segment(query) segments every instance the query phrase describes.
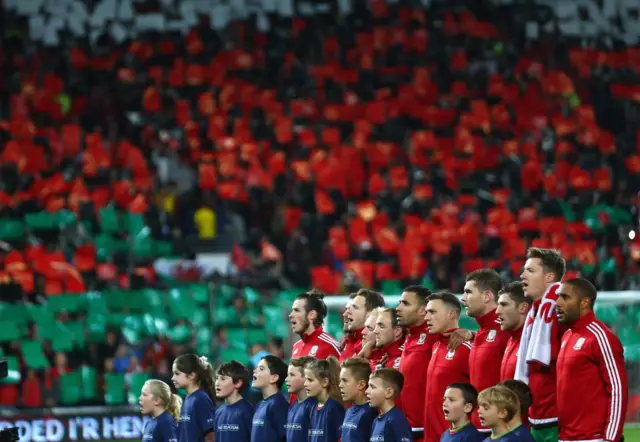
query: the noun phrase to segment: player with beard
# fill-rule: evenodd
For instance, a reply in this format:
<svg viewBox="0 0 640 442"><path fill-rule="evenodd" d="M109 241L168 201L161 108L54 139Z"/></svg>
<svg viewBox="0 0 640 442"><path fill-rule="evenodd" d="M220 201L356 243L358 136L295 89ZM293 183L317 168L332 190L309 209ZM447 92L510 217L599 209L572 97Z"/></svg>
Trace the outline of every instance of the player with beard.
<svg viewBox="0 0 640 442"><path fill-rule="evenodd" d="M340 355L340 362L350 358L355 357L361 352L363 344L363 332L367 315L374 309L385 306L384 296L380 293L372 290L362 288L355 293L350 294L343 316L343 321L344 325L343 329L346 333L344 337L344 345Z"/></svg>
<svg viewBox="0 0 640 442"><path fill-rule="evenodd" d="M402 355L403 347L405 336L405 330L398 325L397 312L395 308L388 308L381 312L378 316L374 333L376 341L376 346L379 350L379 358L369 360L373 371L379 368L393 368L398 369L400 365L400 359Z"/></svg>
<svg viewBox="0 0 640 442"><path fill-rule="evenodd" d="M516 369L515 378L528 384L534 397L530 411L531 433L537 442L549 442L558 440L558 421L556 391L556 364L562 336L568 327L559 325L556 313L557 291L566 270L566 263L559 251L550 249L529 248L521 278L526 296L532 299L533 303L525 322L521 339Z"/></svg>
<svg viewBox="0 0 640 442"><path fill-rule="evenodd" d="M556 310L559 323L567 325L569 329L563 336L557 363L557 403L559 423L559 439L565 441L580 441L595 440L616 442L621 440L628 404L628 384L622 345L619 338L603 323L596 318L593 309L597 296L596 288L589 281L579 278L574 278L563 283L556 293L558 297Z"/></svg>
<svg viewBox="0 0 640 442"><path fill-rule="evenodd" d="M325 359L330 356L339 357L340 353L338 343L333 337L324 331L323 326L324 319L327 314L327 307L323 300L324 294L313 289L312 291L300 294L294 300L289 318L292 329L294 333L299 335L301 339L293 344L292 354L292 358L304 356L311 356L320 359Z"/></svg>
<svg viewBox="0 0 640 442"><path fill-rule="evenodd" d="M412 285L405 288L401 296L399 305L396 309L398 325L407 329L407 333L401 358L399 368L404 377L404 386L400 395L401 409L406 416L412 428L414 441L421 441L424 434L424 416L427 369L431 357L433 344L437 339L435 335L430 334L426 324L426 309L428 298L432 293L428 288L416 285Z"/></svg>

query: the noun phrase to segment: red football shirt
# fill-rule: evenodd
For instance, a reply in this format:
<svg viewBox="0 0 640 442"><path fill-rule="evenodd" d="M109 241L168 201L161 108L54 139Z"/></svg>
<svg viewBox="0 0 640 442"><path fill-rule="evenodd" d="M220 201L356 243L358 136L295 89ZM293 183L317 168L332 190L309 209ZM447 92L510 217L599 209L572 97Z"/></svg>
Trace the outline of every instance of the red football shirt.
<svg viewBox="0 0 640 442"><path fill-rule="evenodd" d="M399 370L404 376L404 384L402 392L400 396L401 401L401 410L405 415L410 425L415 429L420 429L424 428L424 418L425 398L427 375L427 367L431 358L433 344L437 340L436 336L429 333L426 323L418 326L410 327L408 331L399 365Z"/></svg>
<svg viewBox="0 0 640 442"><path fill-rule="evenodd" d="M339 357L340 362L350 358L355 357L359 354L362 349L363 343L362 337L362 333L363 329L358 330L350 333L345 336L345 342L344 347L341 352Z"/></svg>
<svg viewBox="0 0 640 442"><path fill-rule="evenodd" d="M522 326L518 329L510 332L511 336L509 339L502 359L500 375L500 381L509 380L514 379L517 362L518 354L523 328Z"/></svg>
<svg viewBox="0 0 640 442"><path fill-rule="evenodd" d="M322 325L314 330L311 334L304 334L300 335L300 340L294 343L292 351L292 358L304 356L311 356L320 359L325 359L331 356L340 357L340 351L338 342L330 335L324 331Z"/></svg>
<svg viewBox="0 0 640 442"><path fill-rule="evenodd" d="M424 442L439 442L442 435L449 425L445 419L442 409L442 402L447 386L453 383L470 381L469 364L469 356L473 346L468 340L454 350L448 350L448 338L441 335L435 335L437 339L433 346L431 359L428 366L425 396L424 418Z"/></svg>
<svg viewBox="0 0 640 442"><path fill-rule="evenodd" d="M402 338L390 344L379 349L380 350L372 354L370 360L371 369L374 371L379 368L392 368L399 369L402 354L404 346ZM385 364L380 363L386 358Z"/></svg>
<svg viewBox="0 0 640 442"><path fill-rule="evenodd" d="M500 330L500 325L499 318L495 310L475 319L480 327L474 338L473 344L470 354L469 361L470 383L480 392L490 387L494 386L500 382L500 366L496 362L502 360L507 343L510 337L509 332ZM473 416L472 422L477 428L482 429L477 412ZM489 431L489 428L484 428L485 431Z"/></svg>

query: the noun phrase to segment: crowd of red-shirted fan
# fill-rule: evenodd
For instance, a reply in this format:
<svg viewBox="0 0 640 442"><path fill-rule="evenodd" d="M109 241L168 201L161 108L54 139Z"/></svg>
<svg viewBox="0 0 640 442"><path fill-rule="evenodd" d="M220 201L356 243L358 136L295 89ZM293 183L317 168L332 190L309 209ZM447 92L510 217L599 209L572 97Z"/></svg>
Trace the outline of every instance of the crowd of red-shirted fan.
<svg viewBox="0 0 640 442"><path fill-rule="evenodd" d="M621 442L628 397L622 343L594 314L596 288L584 278L563 279L567 264L557 250L530 248L519 281L505 284L493 269L480 269L466 275L462 300L450 292L433 292L419 285L405 287L398 306L386 307L383 294L364 288L350 295L343 316L345 335L339 342L322 329L327 310L322 293L313 290L296 296L289 318L292 329L300 338L294 345L289 365L277 356L265 356L250 375L249 370L236 360L223 363L215 372L207 359L190 354L180 356L173 364L173 385L188 392L183 404L163 382L153 380L146 383L140 397L141 411L153 417L145 427L144 439L158 441L277 442L410 442L471 442L478 441L527 442ZM480 325L477 333L457 327L462 307ZM241 395L249 384L261 392L263 400L255 407ZM280 392L286 383L289 401ZM215 401L224 401L216 410Z"/></svg>

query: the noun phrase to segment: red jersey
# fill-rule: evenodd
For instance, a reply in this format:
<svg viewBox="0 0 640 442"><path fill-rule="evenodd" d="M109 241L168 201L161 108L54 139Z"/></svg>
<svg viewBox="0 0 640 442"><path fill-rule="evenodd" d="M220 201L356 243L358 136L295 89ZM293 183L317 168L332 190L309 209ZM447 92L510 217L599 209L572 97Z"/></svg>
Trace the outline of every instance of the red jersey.
<svg viewBox="0 0 640 442"><path fill-rule="evenodd" d="M402 338L384 347L377 349L378 351L371 355L370 361L371 370L374 371L379 368L392 368L399 369L400 365L400 362L404 346ZM383 360L385 364L382 364Z"/></svg>
<svg viewBox="0 0 640 442"><path fill-rule="evenodd" d="M339 360L342 362L347 359L355 357L359 354L362 349L363 343L362 334L363 328L356 331L345 335L345 342L344 347L341 352Z"/></svg>
<svg viewBox="0 0 640 442"><path fill-rule="evenodd" d="M470 381L469 364L469 357L473 346L468 340L454 350L448 350L448 339L442 335L436 335L438 340L433 344L432 356L428 366L425 399L424 426L424 442L439 442L442 435L447 429L450 424L446 422L442 408L442 402L447 386L453 383Z"/></svg>
<svg viewBox="0 0 640 442"><path fill-rule="evenodd" d="M591 312L581 318L564 334L557 362L557 398L558 420L560 432L558 439L568 441L596 440L617 441L621 439L628 403L628 387L623 355L623 347L618 337Z"/></svg>
<svg viewBox="0 0 640 442"><path fill-rule="evenodd" d="M523 327L520 327L519 329L509 332L511 335L508 341L502 360L500 371L500 381L509 380L514 379L521 337L522 337Z"/></svg>
<svg viewBox="0 0 640 442"><path fill-rule="evenodd" d="M567 326L562 326L558 323L557 316L555 311L538 311L541 304L541 299L533 303L532 308L535 315L542 314L552 324L551 339L551 362L549 366L544 365L536 362L529 364L529 380L528 384L531 390L533 398L533 402L529 412L530 417L529 419L532 425L546 425L557 421L556 392L556 363L562 336L567 329ZM557 301L556 291L557 287L551 290L546 296Z"/></svg>
<svg viewBox="0 0 640 442"><path fill-rule="evenodd" d="M320 359L325 359L331 356L340 357L339 344L333 337L324 331L322 325L314 330L311 334L304 334L300 335L300 340L294 343L291 357L294 358L304 356L311 356Z"/></svg>
<svg viewBox="0 0 640 442"><path fill-rule="evenodd" d="M479 392L496 385L500 382L500 366L496 362L502 359L510 336L508 332L501 330L499 318L495 310L475 319L480 327L474 338L469 360L470 382L476 389ZM476 408L472 416L472 422L476 428L486 431L490 431L490 428L482 428Z"/></svg>
<svg viewBox="0 0 640 442"><path fill-rule="evenodd" d="M433 345L438 338L434 335L429 334L426 323L421 325L410 327L404 343L404 347L399 365L399 370L404 376L404 385L400 396L401 402L401 410L405 415L412 428L416 430L424 428L424 413L427 372L426 368L431 358Z"/></svg>

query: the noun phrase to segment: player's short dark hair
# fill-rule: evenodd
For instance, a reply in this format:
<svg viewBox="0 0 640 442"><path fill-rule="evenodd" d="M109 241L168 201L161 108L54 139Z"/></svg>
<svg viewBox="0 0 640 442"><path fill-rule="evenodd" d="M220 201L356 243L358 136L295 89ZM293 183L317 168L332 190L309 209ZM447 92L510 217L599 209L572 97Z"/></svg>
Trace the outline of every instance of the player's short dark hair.
<svg viewBox="0 0 640 442"><path fill-rule="evenodd" d="M466 414L471 415L477 406L478 391L476 389L472 384L468 383L461 382L459 383L453 383L447 386L447 389L457 389L461 391L463 399L465 405L468 404L472 404L472 411Z"/></svg>
<svg viewBox="0 0 640 442"><path fill-rule="evenodd" d="M317 316L313 323L314 327L318 327L322 326L325 318L327 314L327 307L323 299L325 295L324 293L316 289L311 289L310 291L297 295L295 299L298 300L305 300L305 312L308 313L311 311L316 311Z"/></svg>
<svg viewBox="0 0 640 442"><path fill-rule="evenodd" d="M354 357L344 360L341 365L341 368L348 370L356 381L363 381L367 382L371 374L371 368L370 364L368 360L363 358Z"/></svg>
<svg viewBox="0 0 640 442"><path fill-rule="evenodd" d="M591 307L595 304L597 297L597 290L593 284L589 281L585 279L581 278L573 278L568 280L563 283L565 285L569 285L575 289L580 299L587 298L591 300Z"/></svg>
<svg viewBox="0 0 640 442"><path fill-rule="evenodd" d="M286 363L281 359L275 356L271 355L267 355L262 358L265 362L268 368L271 375L278 375L278 381L275 383L279 391L284 383L287 376L288 367Z"/></svg>
<svg viewBox="0 0 640 442"><path fill-rule="evenodd" d="M365 308L366 312L370 312L376 308L381 307L385 307L385 300L383 295L379 292L369 289L365 288L361 288L356 292L349 294L349 299L353 299L359 296L363 297L365 301Z"/></svg>
<svg viewBox="0 0 640 442"><path fill-rule="evenodd" d="M243 381L240 390L242 390L249 385L249 376L250 378L249 370L242 364L235 360L233 360L222 364L216 371L217 376L226 376L231 378L234 384L239 381Z"/></svg>
<svg viewBox="0 0 640 442"><path fill-rule="evenodd" d="M441 291L433 294L428 297L428 301L433 301L438 300L442 301L446 305L455 310L458 317L460 316L462 309L462 305L460 301L457 296L450 292L445 291Z"/></svg>
<svg viewBox="0 0 640 442"><path fill-rule="evenodd" d="M394 391L394 398L397 398L401 392L404 385L404 378L403 374L399 371L395 369L391 368L380 368L376 370L371 374L371 378L378 378L382 380L386 387L391 387Z"/></svg>
<svg viewBox="0 0 640 442"><path fill-rule="evenodd" d="M418 299L418 302L422 305L427 305L428 299L432 294L431 290L423 286L417 285L411 285L404 288L403 292L410 292L415 294Z"/></svg>
<svg viewBox="0 0 640 442"><path fill-rule="evenodd" d="M476 286L481 292L489 291L493 294L495 302L497 301L499 292L503 286L503 282L499 274L493 269L486 268L484 269L480 269L473 271L466 275L465 280L467 282L474 282Z"/></svg>
<svg viewBox="0 0 640 442"><path fill-rule="evenodd" d="M397 313L397 309L395 308L386 308L380 313L386 313L390 314L391 320L391 324L393 328L397 328L399 326L398 322Z"/></svg>
<svg viewBox="0 0 640 442"><path fill-rule="evenodd" d="M526 303L531 305L533 301L530 297L525 296L524 291L524 284L520 281L515 281L507 284L500 290L499 295L506 294L518 305L521 303Z"/></svg>
<svg viewBox="0 0 640 442"><path fill-rule="evenodd" d="M527 252L527 259L537 258L541 260L542 266L545 273L549 273L553 272L555 275L555 281L558 282L562 280L566 271L566 262L559 250L553 249L549 249L530 247Z"/></svg>
<svg viewBox="0 0 640 442"><path fill-rule="evenodd" d="M530 388L525 382L518 380L513 379L502 381L499 385L503 386L511 390L515 393L518 398L520 410L521 417L526 416L528 410L532 403L533 399L532 393Z"/></svg>

